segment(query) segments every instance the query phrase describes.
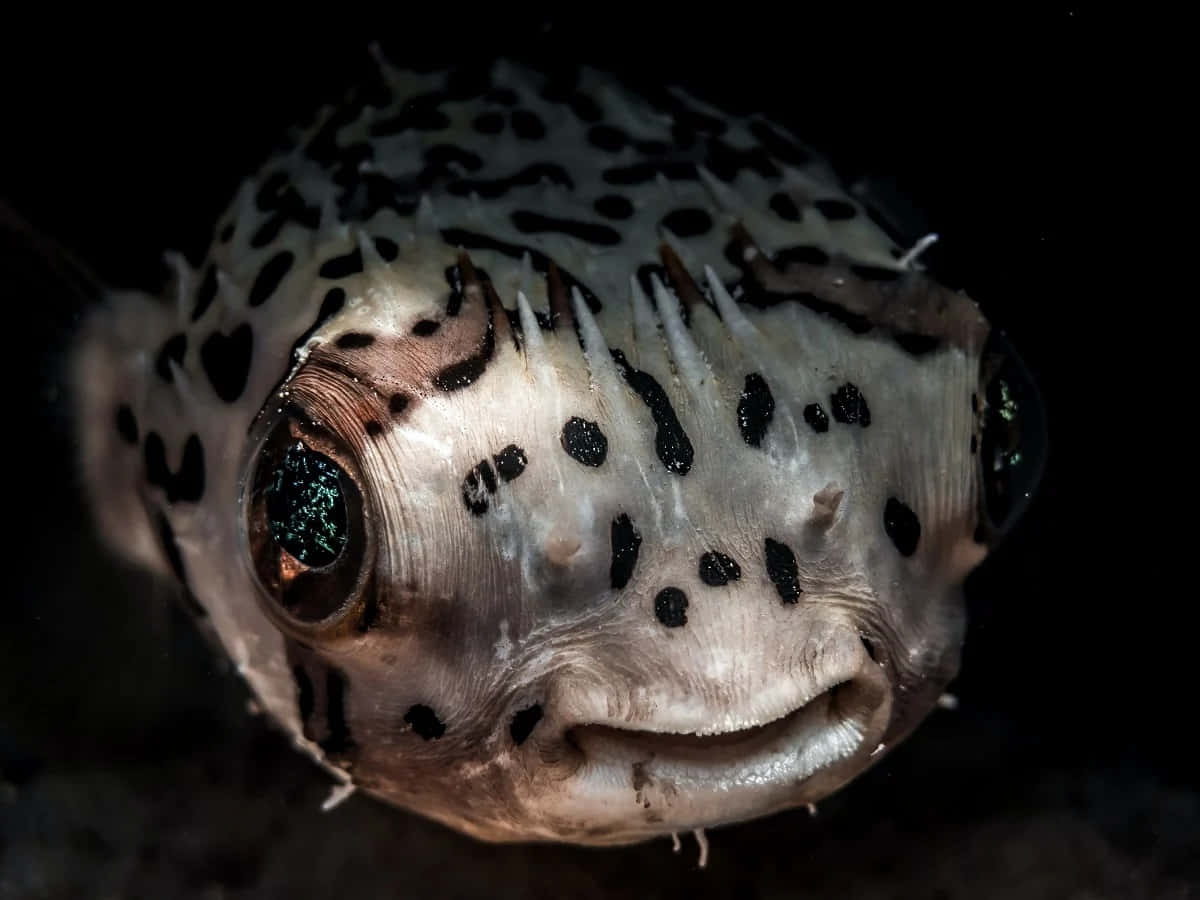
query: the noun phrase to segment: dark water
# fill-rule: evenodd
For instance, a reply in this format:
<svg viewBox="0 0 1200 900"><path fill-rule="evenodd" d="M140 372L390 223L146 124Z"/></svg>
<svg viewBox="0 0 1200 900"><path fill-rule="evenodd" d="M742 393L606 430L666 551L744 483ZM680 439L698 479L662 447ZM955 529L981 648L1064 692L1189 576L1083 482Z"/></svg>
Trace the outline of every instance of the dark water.
<svg viewBox="0 0 1200 900"><path fill-rule="evenodd" d="M1037 377L1049 408L1052 449L1043 488L1019 528L968 582L971 621L955 711L938 711L883 763L820 807L711 832L711 864L698 872L692 842L674 857L668 840L622 850L483 846L359 796L322 815L328 782L262 721L244 714L247 696L157 586L106 559L87 530L70 465L62 402L51 376L70 308L27 302L28 284L4 287L8 343L3 494L8 570L18 589L5 592L0 638L0 897L529 896L1015 898L1195 897L1200 875L1200 794L1187 735L1197 679L1171 641L1189 592L1170 584L1170 552L1151 496L1176 492L1146 461L1168 437L1150 435L1128 372L1151 379L1158 366L1124 329L1139 300L1119 293L1112 276L1123 260L1118 163L1130 140L1110 79L1115 31L1089 13L1054 8L1023 19L752 14L727 6L700 22L664 15L648 21L594 8L585 21L458 17L373 19L336 36L330 23L309 21L304 36L220 34L111 39L34 30L4 60L1 198L116 285L153 282L163 246L198 253L242 172L261 160L284 126L350 81L369 37L383 37L390 52L458 62L498 51L591 61L662 81L669 77L725 102L767 108L852 170L890 172L943 238L929 258L1003 325Z"/></svg>

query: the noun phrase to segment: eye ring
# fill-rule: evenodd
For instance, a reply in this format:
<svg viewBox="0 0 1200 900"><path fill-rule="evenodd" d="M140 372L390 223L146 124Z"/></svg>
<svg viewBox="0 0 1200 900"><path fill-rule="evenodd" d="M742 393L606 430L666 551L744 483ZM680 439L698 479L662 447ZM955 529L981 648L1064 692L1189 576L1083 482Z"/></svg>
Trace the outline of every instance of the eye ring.
<svg viewBox="0 0 1200 900"><path fill-rule="evenodd" d="M372 589L374 539L367 493L353 454L336 435L318 425L300 408L290 403L276 415L262 420L254 432L241 491L241 525L245 558L258 587L260 607L283 633L310 643L326 643L357 634L354 627L366 613L367 599Z"/></svg>

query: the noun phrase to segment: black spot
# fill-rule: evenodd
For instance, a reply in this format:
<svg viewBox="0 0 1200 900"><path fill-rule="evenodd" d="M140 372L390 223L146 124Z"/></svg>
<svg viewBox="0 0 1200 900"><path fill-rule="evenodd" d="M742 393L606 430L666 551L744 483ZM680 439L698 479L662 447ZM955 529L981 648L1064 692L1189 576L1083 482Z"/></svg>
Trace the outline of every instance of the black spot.
<svg viewBox="0 0 1200 900"><path fill-rule="evenodd" d="M446 729L444 723L440 721L433 709L423 704L415 704L409 708L404 717L404 721L411 726L412 730L426 741L439 738L444 734Z"/></svg>
<svg viewBox="0 0 1200 900"><path fill-rule="evenodd" d="M363 260L361 250L357 248L351 252L344 255L332 258L325 262L319 270L319 277L327 279L339 279L351 276L363 271Z"/></svg>
<svg viewBox="0 0 1200 900"><path fill-rule="evenodd" d="M218 281L215 266L209 265L206 270L204 277L197 291L195 304L191 318L193 322L198 321L209 307L215 298L218 290Z"/></svg>
<svg viewBox="0 0 1200 900"><path fill-rule="evenodd" d="M399 256L399 247L395 242L385 237L376 237L372 240L377 253L385 262L392 262Z"/></svg>
<svg viewBox="0 0 1200 900"><path fill-rule="evenodd" d="M356 332L348 332L338 337L336 341L336 346L342 349L359 349L372 345L375 340L374 335Z"/></svg>
<svg viewBox="0 0 1200 900"><path fill-rule="evenodd" d="M543 711L541 705L536 703L515 713L510 724L510 734L515 744L519 746L529 737L534 728L543 717Z"/></svg>
<svg viewBox="0 0 1200 900"><path fill-rule="evenodd" d="M518 230L525 234L548 232L560 232L587 242L605 246L620 244L621 236L619 232L607 225L596 223L590 223L545 216L531 211L519 210L512 213L510 218Z"/></svg>
<svg viewBox="0 0 1200 900"><path fill-rule="evenodd" d="M628 137L621 129L605 124L599 124L590 128L587 135L588 141L594 146L607 152L619 152L628 142Z"/></svg>
<svg viewBox="0 0 1200 900"><path fill-rule="evenodd" d="M466 249L484 249L491 250L520 261L525 254L529 254L533 270L544 275L548 273L552 259L537 248L503 242L490 236L459 229L446 229L442 231L443 238L449 245ZM602 305L594 293L581 281L561 266L557 267L567 290L578 288L593 315L601 311Z"/></svg>
<svg viewBox="0 0 1200 900"><path fill-rule="evenodd" d="M139 431L136 419L129 405L121 404L117 410L115 420L117 430L123 441L131 445L136 445L138 441Z"/></svg>
<svg viewBox="0 0 1200 900"><path fill-rule="evenodd" d="M471 356L443 368L432 379L434 386L443 391L449 392L464 388L472 384L483 374L494 352L495 344L494 310L489 302L487 309L487 322L484 334L475 352Z"/></svg>
<svg viewBox="0 0 1200 900"><path fill-rule="evenodd" d="M346 752L355 746L346 721L345 698L347 683L342 673L331 667L327 672L326 681L326 713L327 735L325 739L319 742L319 746L328 754L338 754Z"/></svg>
<svg viewBox="0 0 1200 900"><path fill-rule="evenodd" d="M315 708L315 698L314 687L308 673L302 665L296 664L292 669L293 677L297 687L297 702L301 723L307 723Z"/></svg>
<svg viewBox="0 0 1200 900"><path fill-rule="evenodd" d="M512 481L521 475L525 469L528 461L524 450L514 444L510 444L493 456L496 470L502 480L506 482Z"/></svg>
<svg viewBox="0 0 1200 900"><path fill-rule="evenodd" d="M146 478L150 484L164 489L169 503L180 501L198 502L203 495L205 484L204 455L203 447L197 435L191 434L185 442L179 471L172 473L167 465L164 441L154 431L148 433L144 446Z"/></svg>
<svg viewBox="0 0 1200 900"><path fill-rule="evenodd" d="M517 109L511 114L511 121L514 132L519 138L529 140L538 140L544 137L546 132L545 128L538 116L529 110Z"/></svg>
<svg viewBox="0 0 1200 900"><path fill-rule="evenodd" d="M560 439L562 447L573 459L586 466L595 467L602 465L606 458L608 444L607 439L597 423L575 416L569 419L563 426Z"/></svg>
<svg viewBox="0 0 1200 900"><path fill-rule="evenodd" d="M914 333L895 333L893 337L897 344L908 353L914 356L920 356L936 350L940 345L940 340L936 337Z"/></svg>
<svg viewBox="0 0 1200 900"><path fill-rule="evenodd" d="M771 197L769 203L771 210L782 219L791 222L798 222L801 218L801 212L791 197L783 192L776 192Z"/></svg>
<svg viewBox="0 0 1200 900"><path fill-rule="evenodd" d="M173 360L177 365L182 366L182 361L186 351L187 343L186 335L182 333L177 333L166 340L160 349L156 359L155 370L159 376L170 384L173 380L170 364Z"/></svg>
<svg viewBox="0 0 1200 900"><path fill-rule="evenodd" d="M688 599L683 591L675 587L668 587L661 590L656 596L654 604L655 613L660 622L670 628L681 627L687 623L686 610L688 606Z"/></svg>
<svg viewBox="0 0 1200 900"><path fill-rule="evenodd" d="M830 259L829 255L818 247L806 245L799 245L780 249L772 256L772 260L775 265L782 269L793 263L799 263L811 265L825 265L829 263Z"/></svg>
<svg viewBox="0 0 1200 900"><path fill-rule="evenodd" d="M598 198L593 205L597 213L611 219L622 220L630 218L634 212L634 208L631 202L623 196L615 194L610 194Z"/></svg>
<svg viewBox="0 0 1200 900"><path fill-rule="evenodd" d="M377 421L371 420L366 423L365 429L369 437L379 437L383 432L383 426Z"/></svg>
<svg viewBox="0 0 1200 900"><path fill-rule="evenodd" d="M248 302L251 307L257 307L264 303L274 292L293 264L295 255L290 251L282 251L270 259L260 270L249 293Z"/></svg>
<svg viewBox="0 0 1200 900"><path fill-rule="evenodd" d="M795 604L803 592L798 583L798 565L794 552L785 544L766 537L764 544L766 570L783 603Z"/></svg>
<svg viewBox="0 0 1200 900"><path fill-rule="evenodd" d="M454 196L466 196L473 192L485 199L494 199L502 196L516 186L534 186L540 183L543 179L567 188L573 188L573 182L566 170L560 166L552 163L534 163L509 176L495 179L460 179L452 181L447 185L447 191Z"/></svg>
<svg viewBox="0 0 1200 900"><path fill-rule="evenodd" d="M639 555L642 539L627 513L622 513L613 520L611 528L611 552L610 581L613 589L623 589L631 578Z"/></svg>
<svg viewBox="0 0 1200 900"><path fill-rule="evenodd" d="M394 393L389 399L389 411L394 415L401 415L407 408L410 402L410 398L406 395L401 393Z"/></svg>
<svg viewBox="0 0 1200 900"><path fill-rule="evenodd" d="M773 417L775 402L768 385L760 373L751 373L746 376L743 390L740 397L737 409L738 425L744 441L751 446L759 448Z"/></svg>
<svg viewBox="0 0 1200 900"><path fill-rule="evenodd" d="M428 336L434 334L440 327L440 322L433 320L423 319L416 322L412 329L412 334L419 336Z"/></svg>
<svg viewBox="0 0 1200 900"><path fill-rule="evenodd" d="M216 394L227 403L234 403L243 392L249 372L252 357L253 341L252 329L248 323L242 323L227 336L219 331L213 333L205 340L200 349L201 363Z"/></svg>
<svg viewBox="0 0 1200 900"><path fill-rule="evenodd" d="M870 412L866 401L857 387L848 381L830 396L832 413L835 420L842 424L852 424L857 423L865 428L869 426L871 422Z"/></svg>
<svg viewBox="0 0 1200 900"><path fill-rule="evenodd" d="M727 555L716 551L709 551L702 555L699 561L698 573L701 580L704 584L711 586L721 586L740 579L741 575L740 567L737 562Z"/></svg>
<svg viewBox="0 0 1200 900"><path fill-rule="evenodd" d="M823 199L815 201L814 205L827 220L844 220L852 218L857 214L854 206L844 201L835 199Z"/></svg>
<svg viewBox="0 0 1200 900"><path fill-rule="evenodd" d="M462 486L462 495L464 504L471 513L476 516L481 516L486 513L489 505L489 491L481 475L480 465L476 465L465 477Z"/></svg>
<svg viewBox="0 0 1200 900"><path fill-rule="evenodd" d="M819 403L811 403L806 405L803 411L803 415L806 423L810 425L814 432L821 433L827 432L829 428L829 421L826 413Z"/></svg>
<svg viewBox="0 0 1200 900"><path fill-rule="evenodd" d="M969 450L972 455L977 454L978 444L977 436L974 434L971 435Z"/></svg>
<svg viewBox="0 0 1200 900"><path fill-rule="evenodd" d="M621 350L610 350L612 356L626 382L647 406L656 425L655 447L657 456L668 470L677 475L686 475L690 470L694 455L694 449L675 412L665 391L650 374L632 368Z"/></svg>
<svg viewBox="0 0 1200 900"><path fill-rule="evenodd" d="M638 152L647 156L663 156L669 152L670 146L667 142L659 140L638 140L633 143Z"/></svg>
<svg viewBox="0 0 1200 900"><path fill-rule="evenodd" d="M704 163L716 177L725 182L731 182L743 168L747 168L766 178L775 178L781 174L768 155L762 148L756 147L744 150L738 149L716 138L709 138L707 142L707 155Z"/></svg>
<svg viewBox="0 0 1200 900"><path fill-rule="evenodd" d="M767 152L786 163L797 166L804 165L811 161L811 155L805 150L776 131L764 122L756 121L749 126L752 134L763 146Z"/></svg>
<svg viewBox="0 0 1200 900"><path fill-rule="evenodd" d="M475 470L479 475L482 482L489 494L495 493L498 485L495 474L490 464L485 460L476 465Z"/></svg>
<svg viewBox="0 0 1200 900"><path fill-rule="evenodd" d="M917 547L920 535L920 524L917 516L910 507L893 497L889 497L885 505L883 517L885 531L901 555L907 557L913 555Z"/></svg>
<svg viewBox="0 0 1200 900"><path fill-rule="evenodd" d="M504 116L500 113L494 111L481 114L473 121L473 127L478 133L493 135L498 134L503 131L505 122Z"/></svg>
<svg viewBox="0 0 1200 900"><path fill-rule="evenodd" d="M179 547L172 527L167 517L160 510L155 516L161 545L172 572L179 583L186 588L187 584L186 572Z"/></svg>
<svg viewBox="0 0 1200 900"><path fill-rule="evenodd" d="M698 208L680 208L669 213L661 220L661 225L677 236L684 238L693 237L705 234L712 228L713 224L711 217L705 210Z"/></svg>

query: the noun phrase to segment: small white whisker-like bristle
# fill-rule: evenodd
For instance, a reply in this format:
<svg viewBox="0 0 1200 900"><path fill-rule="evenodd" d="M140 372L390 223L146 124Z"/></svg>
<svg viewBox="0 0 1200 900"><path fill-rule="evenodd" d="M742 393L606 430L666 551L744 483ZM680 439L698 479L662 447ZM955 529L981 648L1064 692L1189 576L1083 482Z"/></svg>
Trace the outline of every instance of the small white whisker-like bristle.
<svg viewBox="0 0 1200 900"><path fill-rule="evenodd" d="M527 250L522 255L520 277L520 286L519 290L527 295L531 291L534 282L533 277L533 268L531 256Z"/></svg>
<svg viewBox="0 0 1200 900"><path fill-rule="evenodd" d="M703 828L693 829L693 834L698 844L699 850L698 868L702 869L706 868L709 854L709 843L707 837Z"/></svg>
<svg viewBox="0 0 1200 900"><path fill-rule="evenodd" d="M679 836L677 832L671 832L671 837L673 842L672 851L677 854L681 851L682 845Z"/></svg>
<svg viewBox="0 0 1200 900"><path fill-rule="evenodd" d="M936 233L930 233L919 239L916 244L901 257L898 261L899 267L903 269L911 269L922 254L931 246L939 240L939 235Z"/></svg>
<svg viewBox="0 0 1200 900"><path fill-rule="evenodd" d="M743 313L711 266L705 265L705 275L714 301L725 325L741 344L760 340L761 336L755 326Z"/></svg>
<svg viewBox="0 0 1200 900"><path fill-rule="evenodd" d="M578 287L572 285L571 292L572 309L582 339L585 358L595 386L606 396L624 396L619 390L620 376L612 359L605 339Z"/></svg>
<svg viewBox="0 0 1200 900"><path fill-rule="evenodd" d="M181 321L185 321L190 311L188 307L192 293L192 269L182 254L175 251L165 251L163 255L163 261L172 274L173 282L172 288L177 307L177 312Z"/></svg>
<svg viewBox="0 0 1200 900"><path fill-rule="evenodd" d="M417 232L438 233L438 225L432 199L428 193L421 195L415 217L415 228Z"/></svg>
<svg viewBox="0 0 1200 900"><path fill-rule="evenodd" d="M697 164L697 170L701 181L715 203L724 211L738 217L743 211L745 203L742 198L717 179L713 173L702 165Z"/></svg>
<svg viewBox="0 0 1200 900"><path fill-rule="evenodd" d="M662 322L668 348L687 387L694 397L708 399L708 390L703 389L702 385L712 386L712 373L682 319L679 308L680 300L665 287L656 275L650 275L658 313Z"/></svg>
<svg viewBox="0 0 1200 900"><path fill-rule="evenodd" d="M635 338L639 343L651 340L658 330L658 325L648 299L645 294L636 276L630 276L631 300L633 313Z"/></svg>
<svg viewBox="0 0 1200 900"><path fill-rule="evenodd" d="M518 290L516 303L523 336L523 345L527 356L532 363L540 363L544 357L545 349L545 343L535 314L523 290Z"/></svg>
<svg viewBox="0 0 1200 900"><path fill-rule="evenodd" d="M321 812L330 812L354 794L356 790L356 786L351 782L347 782L342 784L334 785L331 789L327 798L321 803Z"/></svg>

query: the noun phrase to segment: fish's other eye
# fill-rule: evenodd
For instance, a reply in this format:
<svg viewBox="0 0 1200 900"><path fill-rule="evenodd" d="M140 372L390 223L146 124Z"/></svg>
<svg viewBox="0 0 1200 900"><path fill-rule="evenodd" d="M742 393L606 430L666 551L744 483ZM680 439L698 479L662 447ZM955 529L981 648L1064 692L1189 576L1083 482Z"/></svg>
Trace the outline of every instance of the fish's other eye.
<svg viewBox="0 0 1200 900"><path fill-rule="evenodd" d="M308 637L327 636L340 631L362 605L370 574L365 562L369 537L362 492L350 470L354 469L348 451L330 433L308 426L304 420L291 416L275 423L259 449L245 499L246 533L253 565L266 598L268 613L283 627L302 632Z"/></svg>
<svg viewBox="0 0 1200 900"><path fill-rule="evenodd" d="M1042 476L1048 452L1046 412L1032 375L1009 341L994 329L984 349L981 366L981 388L985 402L978 461L981 486L981 536L990 541L995 541L1009 531L1025 510Z"/></svg>

